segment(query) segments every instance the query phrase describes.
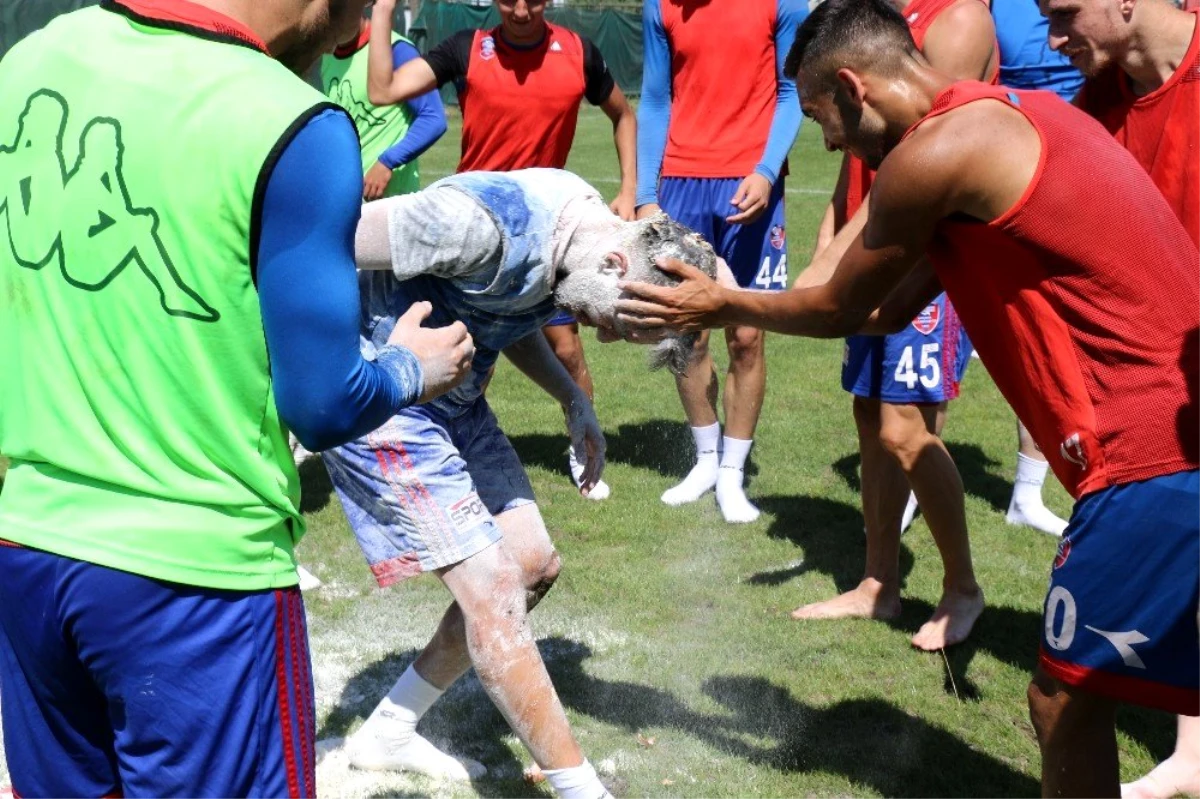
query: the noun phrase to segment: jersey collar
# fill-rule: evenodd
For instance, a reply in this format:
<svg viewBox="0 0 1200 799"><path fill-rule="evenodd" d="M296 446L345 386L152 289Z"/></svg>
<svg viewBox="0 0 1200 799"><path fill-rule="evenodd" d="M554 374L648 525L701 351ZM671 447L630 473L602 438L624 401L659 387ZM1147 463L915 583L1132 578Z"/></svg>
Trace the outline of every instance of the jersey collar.
<svg viewBox="0 0 1200 799"><path fill-rule="evenodd" d="M268 53L267 45L252 31L242 23L228 16L188 0L101 0L102 7L146 25L175 30L204 38L247 46Z"/></svg>
<svg viewBox="0 0 1200 799"><path fill-rule="evenodd" d="M338 45L333 54L335 57L344 59L353 55L368 45L370 37L371 27L370 22L367 22L355 40Z"/></svg>

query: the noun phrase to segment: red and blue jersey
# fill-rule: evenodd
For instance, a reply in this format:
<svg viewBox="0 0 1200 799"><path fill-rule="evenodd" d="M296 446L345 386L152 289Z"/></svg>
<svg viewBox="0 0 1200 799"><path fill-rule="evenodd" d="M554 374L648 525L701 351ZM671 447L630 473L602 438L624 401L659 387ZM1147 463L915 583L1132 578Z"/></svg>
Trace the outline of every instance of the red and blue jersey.
<svg viewBox="0 0 1200 799"><path fill-rule="evenodd" d="M638 137L638 205L657 202L657 182L660 177L707 178L741 178L756 171L774 183L783 171L784 161L799 129L801 115L794 82L784 77L782 68L796 31L809 12L805 0L747 0L698 3L688 0L647 0L643 7L644 66Z"/></svg>
<svg viewBox="0 0 1200 799"><path fill-rule="evenodd" d="M998 100L1018 109L1037 130L1044 145L1038 167L1021 201L988 225L948 217L940 222L927 252L934 268L996 384L1032 434L1065 488L1076 498L1104 488L1197 468L1200 457L1200 412L1195 395L1200 378L1200 287L1196 281L1198 251L1166 200L1137 161L1100 124L1048 92L1013 91L964 80L941 92L925 121L979 99ZM1087 201L1080 201L1080 187L1086 187Z"/></svg>

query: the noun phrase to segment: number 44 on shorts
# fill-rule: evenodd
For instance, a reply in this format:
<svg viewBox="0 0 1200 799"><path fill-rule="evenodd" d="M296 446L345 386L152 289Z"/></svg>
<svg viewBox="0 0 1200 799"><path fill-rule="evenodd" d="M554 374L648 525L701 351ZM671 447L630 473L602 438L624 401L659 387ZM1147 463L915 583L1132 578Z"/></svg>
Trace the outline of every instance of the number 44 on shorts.
<svg viewBox="0 0 1200 799"><path fill-rule="evenodd" d="M903 384L910 390L914 389L919 381L923 387L931 390L937 388L941 382L941 370L939 358L940 343L934 342L921 345L919 372L914 369L914 346L907 346L902 353L893 376L896 381Z"/></svg>
<svg viewBox="0 0 1200 799"><path fill-rule="evenodd" d="M787 255L784 253L779 255L779 260L772 271L770 256L764 258L763 262L754 279L754 288L769 290L783 290L787 288Z"/></svg>

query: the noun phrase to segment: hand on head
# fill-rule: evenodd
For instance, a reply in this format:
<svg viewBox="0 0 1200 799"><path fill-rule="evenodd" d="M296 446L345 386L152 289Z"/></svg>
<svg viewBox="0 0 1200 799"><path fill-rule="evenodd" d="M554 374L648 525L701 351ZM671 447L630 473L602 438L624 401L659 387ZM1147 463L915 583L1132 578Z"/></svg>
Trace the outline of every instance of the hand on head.
<svg viewBox="0 0 1200 799"><path fill-rule="evenodd" d="M388 340L389 345L404 347L416 355L422 366L424 381L424 389L419 402L426 402L450 390L463 381L469 371L475 350L471 336L462 322L456 322L448 326L439 328L426 328L421 326L423 321L429 317L432 311L432 304L422 301L413 304L406 313L399 318Z"/></svg>
<svg viewBox="0 0 1200 799"><path fill-rule="evenodd" d="M716 316L723 306L723 287L699 269L674 258L660 258L655 261L659 269L679 280L678 284L670 287L653 285L647 283L622 281L618 284L626 296L616 302L617 318L629 332L623 335L628 341L640 340L632 336L633 330L645 334L670 332L687 333L699 331L719 325Z"/></svg>

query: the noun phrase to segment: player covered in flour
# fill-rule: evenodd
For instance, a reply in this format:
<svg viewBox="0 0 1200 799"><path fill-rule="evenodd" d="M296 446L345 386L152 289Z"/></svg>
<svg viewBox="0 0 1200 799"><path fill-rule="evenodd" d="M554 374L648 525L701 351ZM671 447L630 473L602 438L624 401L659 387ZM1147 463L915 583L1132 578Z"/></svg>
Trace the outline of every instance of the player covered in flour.
<svg viewBox="0 0 1200 799"><path fill-rule="evenodd" d="M417 193L366 204L356 237L356 258L360 267L365 349L382 346L402 313L423 302L431 324L465 324L477 347L470 376L451 393L399 413L373 433L323 455L354 532L381 587L432 570L455 597L431 641L346 746L351 763L360 768L409 770L460 778L477 775L483 768L443 754L414 732L418 721L447 688L471 667L560 796L596 799L607 793L575 740L530 632L526 614L554 583L561 567L521 463L488 407L483 391L500 351L564 406L575 451L587 454L581 492L595 487L604 466L605 441L590 402L554 355L539 329L561 308L611 339L624 332L614 317L619 280L626 278L668 284L677 282L654 266L656 258L681 256L715 275L716 255L696 234L661 215L637 222L621 221L587 182L559 169L531 169L505 173L475 172L450 176ZM693 341L677 336L658 343L651 359L679 373L687 366Z"/></svg>

